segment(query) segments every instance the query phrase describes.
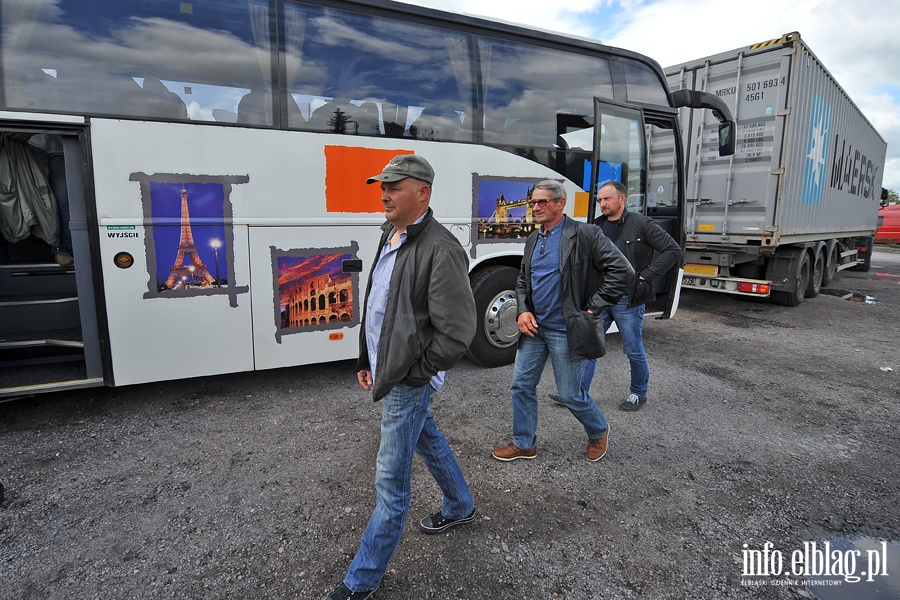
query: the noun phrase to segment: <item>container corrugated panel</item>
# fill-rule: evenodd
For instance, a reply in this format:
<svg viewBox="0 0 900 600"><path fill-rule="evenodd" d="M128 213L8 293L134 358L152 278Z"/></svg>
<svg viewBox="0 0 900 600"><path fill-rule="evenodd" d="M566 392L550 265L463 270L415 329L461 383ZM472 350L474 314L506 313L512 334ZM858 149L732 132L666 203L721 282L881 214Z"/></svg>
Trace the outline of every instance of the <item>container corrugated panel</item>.
<svg viewBox="0 0 900 600"><path fill-rule="evenodd" d="M688 160L687 196L691 202L686 227L692 241L776 247L781 243L872 233L876 226L886 148L884 140L795 32L775 40L671 67L665 70L671 89L691 88L717 94L729 104L737 122L736 152L733 157L718 157L716 143L716 121L705 111L682 109L681 120Z"/></svg>

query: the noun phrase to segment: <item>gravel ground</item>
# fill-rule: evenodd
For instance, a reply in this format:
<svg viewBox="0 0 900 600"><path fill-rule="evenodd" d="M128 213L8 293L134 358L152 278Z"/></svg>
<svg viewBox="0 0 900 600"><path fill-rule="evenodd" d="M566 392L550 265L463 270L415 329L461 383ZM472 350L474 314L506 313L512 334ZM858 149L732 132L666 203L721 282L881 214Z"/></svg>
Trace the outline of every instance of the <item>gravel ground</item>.
<svg viewBox="0 0 900 600"><path fill-rule="evenodd" d="M490 458L490 449L510 440L512 367L483 370L463 360L433 404L437 420L454 446L477 500L477 521L435 537L420 534L414 524L439 506L439 493L420 461L415 462L409 526L375 599L720 598L898 598L900 588L885 588L888 578L818 590L790 577L742 577L744 549L762 549L767 541L788 556L805 543L863 537L900 541L897 438L900 311L900 255L878 253L870 273L841 272L832 286L874 297L873 305L823 294L795 308L686 291L675 320L647 322L645 340L651 360L651 401L634 415L615 410L627 392L628 370L617 336L610 336L610 355L602 361L591 390L611 425L609 454L596 464L583 459L586 436L570 413L546 400L541 406L537 460L502 463ZM251 374L52 394L0 404L0 479L6 486L6 501L0 505L0 598L320 598L343 577L373 507L379 408L355 382L352 362L343 362ZM888 570L896 576L900 547L887 545ZM554 389L549 368L539 388L543 397Z"/></svg>

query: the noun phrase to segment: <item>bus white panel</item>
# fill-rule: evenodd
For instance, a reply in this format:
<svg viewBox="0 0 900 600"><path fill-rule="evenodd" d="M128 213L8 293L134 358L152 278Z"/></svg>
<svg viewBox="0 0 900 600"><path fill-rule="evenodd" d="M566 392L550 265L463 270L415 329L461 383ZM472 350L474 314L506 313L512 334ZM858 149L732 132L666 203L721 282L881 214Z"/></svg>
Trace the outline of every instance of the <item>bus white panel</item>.
<svg viewBox="0 0 900 600"><path fill-rule="evenodd" d="M148 274L154 270L149 267L145 250L146 236L152 236L153 227L100 226L100 238L103 273L114 380L116 385L122 385L252 370L253 364L249 293L238 293L235 286L228 287L224 261L219 265L222 287L202 286L200 271L194 268L194 282L187 279L173 290L162 293L154 292ZM233 256L244 257L233 262L233 279L246 282L249 274L246 228L235 228ZM208 273L215 278L215 266L209 260ZM127 256L133 257L134 264L127 268L118 265L127 265Z"/></svg>
<svg viewBox="0 0 900 600"><path fill-rule="evenodd" d="M379 172L396 153L416 153L430 161L436 173L431 205L437 217L462 243L474 264L492 256L519 253L530 223L523 222L528 189L543 178L561 179L553 171L523 157L492 148L448 143L204 125L91 119L90 134L103 274L108 310L115 384L123 384L338 360L356 357L362 297L384 216L378 185L365 185L365 178ZM344 262L362 270L348 279ZM581 191L570 182L565 182L573 197Z"/></svg>
<svg viewBox="0 0 900 600"><path fill-rule="evenodd" d="M254 345L257 369L263 369L357 358L362 301L368 274L381 231L378 226L354 227L250 227ZM363 268L362 272L345 273L354 265Z"/></svg>

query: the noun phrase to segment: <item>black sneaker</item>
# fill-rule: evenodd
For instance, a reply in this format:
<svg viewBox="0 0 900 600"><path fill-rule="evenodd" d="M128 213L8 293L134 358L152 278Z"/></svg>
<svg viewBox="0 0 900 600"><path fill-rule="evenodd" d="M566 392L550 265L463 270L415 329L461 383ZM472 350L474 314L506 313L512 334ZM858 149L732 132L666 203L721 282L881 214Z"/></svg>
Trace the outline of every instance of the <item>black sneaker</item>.
<svg viewBox="0 0 900 600"><path fill-rule="evenodd" d="M456 519L449 519L443 516L440 511L424 517L420 522L420 530L426 534L435 534L440 533L456 525L472 522L476 516L474 507L468 516Z"/></svg>
<svg viewBox="0 0 900 600"><path fill-rule="evenodd" d="M367 600L377 589L377 587L373 590L357 592L353 592L342 582L339 586L334 589L324 600Z"/></svg>
<svg viewBox="0 0 900 600"><path fill-rule="evenodd" d="M619 405L619 409L625 411L633 412L639 410L647 401L647 396L639 396L633 393L631 393L628 398Z"/></svg>

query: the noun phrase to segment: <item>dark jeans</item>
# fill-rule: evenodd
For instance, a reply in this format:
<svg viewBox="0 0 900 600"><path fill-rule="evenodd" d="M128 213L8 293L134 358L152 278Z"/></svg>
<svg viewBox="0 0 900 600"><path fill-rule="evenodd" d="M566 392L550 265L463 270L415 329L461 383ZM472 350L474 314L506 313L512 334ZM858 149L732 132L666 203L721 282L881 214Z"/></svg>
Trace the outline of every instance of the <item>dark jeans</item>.
<svg viewBox="0 0 900 600"><path fill-rule="evenodd" d="M56 200L60 227L58 244L53 249L54 255L60 252L72 254L72 242L69 222L70 220L69 201L66 181L65 160L63 155L51 155L49 165L49 181L52 192Z"/></svg>
<svg viewBox="0 0 900 600"><path fill-rule="evenodd" d="M648 393L649 375L648 363L642 341L642 327L645 304L628 309L628 298L626 294L617 305L605 309L602 315L605 330L609 329L614 320L622 340L624 352L629 360L631 377L630 392L643 398ZM596 360L590 360L586 363L582 386L585 391L589 390L596 366Z"/></svg>

